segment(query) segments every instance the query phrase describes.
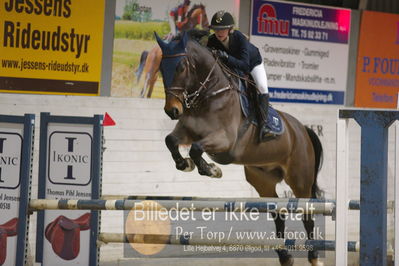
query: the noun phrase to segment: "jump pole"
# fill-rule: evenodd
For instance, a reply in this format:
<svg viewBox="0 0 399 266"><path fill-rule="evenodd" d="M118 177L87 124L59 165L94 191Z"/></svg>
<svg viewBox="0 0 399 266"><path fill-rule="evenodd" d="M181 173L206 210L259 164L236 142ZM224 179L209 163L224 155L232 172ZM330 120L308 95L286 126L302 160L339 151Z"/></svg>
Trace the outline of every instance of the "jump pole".
<svg viewBox="0 0 399 266"><path fill-rule="evenodd" d="M324 199L304 198L274 198L268 197L252 198L240 198L218 197L210 197L208 198L204 197L182 196L161 196L127 195L105 195L101 196L101 200L152 200L156 201L161 200L175 200L190 201L194 200L199 201L235 201L268 202L273 202L284 203L288 205L298 204L315 203L334 203L335 205L335 200ZM360 200L349 200L346 207L350 210L360 210ZM393 202L391 201L388 206L388 209L393 209Z"/></svg>
<svg viewBox="0 0 399 266"><path fill-rule="evenodd" d="M208 209L218 212L234 211L237 212L249 212L255 210L259 212L297 213L312 214L316 214L333 215L335 204L332 202L315 202L303 201L292 204L286 202L270 201L201 201L195 200L191 201L161 200L149 204L145 204L140 200L61 200L35 199L30 201L29 206L31 211L46 210L131 210L135 208L144 211L156 211L160 208L171 210L175 210L188 209L194 211L201 211Z"/></svg>
<svg viewBox="0 0 399 266"><path fill-rule="evenodd" d="M348 191L348 119L338 119L336 137L337 141L336 145L337 149L336 154L336 213L335 230L336 238L335 261L335 265L347 265L347 259L348 255L347 251L348 233L348 223L347 219L348 215L347 200L349 198Z"/></svg>
<svg viewBox="0 0 399 266"><path fill-rule="evenodd" d="M314 249L326 251L335 251L335 241L330 240L286 239L246 239L229 238L218 241L208 239L197 236L188 237L187 235L154 234L132 234L110 233L100 233L98 239L99 243L119 243L142 244L157 244L180 245L206 245L210 246L237 245L246 245L267 247L271 249L279 249L284 248L292 250L299 250L303 251L305 247L311 247ZM348 242L348 251L355 252L359 252L359 243L355 241Z"/></svg>

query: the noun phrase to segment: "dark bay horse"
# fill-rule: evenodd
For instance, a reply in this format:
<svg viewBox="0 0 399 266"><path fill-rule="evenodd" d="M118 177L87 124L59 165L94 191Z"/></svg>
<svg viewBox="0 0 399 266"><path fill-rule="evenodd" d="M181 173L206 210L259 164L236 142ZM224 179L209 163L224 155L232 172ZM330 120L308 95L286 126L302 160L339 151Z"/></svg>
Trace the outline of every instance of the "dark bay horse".
<svg viewBox="0 0 399 266"><path fill-rule="evenodd" d="M199 174L214 177L221 177L222 172L215 164L206 162L201 156L205 151L213 161L222 164L228 164L232 163L244 165L246 180L254 187L261 197L278 197L275 188L276 184L284 179L298 198L317 198L319 191L316 180L318 171L321 165L322 151L321 143L317 135L310 129L301 124L295 117L283 112L279 112L285 127L284 133L274 139L262 143L258 142L258 128L248 123L241 110L239 96L236 82L227 76L209 50L193 40L189 40L184 32L182 39L167 43L156 36L163 55L160 68L163 76L166 97L164 109L166 113L170 118L178 121L173 131L165 139L168 148L176 164L176 168L183 171L191 171L197 166ZM285 220L281 215L273 214L276 226L277 236L284 238ZM313 239L314 220L308 215L303 215L302 219L309 239ZM281 265L292 265L294 259L285 249L277 250ZM179 151L178 146L192 144L189 153L190 158L183 158ZM308 258L312 265L319 265L317 251L309 251Z"/></svg>
<svg viewBox="0 0 399 266"><path fill-rule="evenodd" d="M141 97L145 97L150 98L152 94L155 83L158 77L159 67L161 59L162 54L161 50L157 44L156 46L149 51L143 51L141 55L139 67L135 73L137 78L136 83L139 83L142 75L144 75L144 81L140 95ZM209 23L204 4L195 4L187 13L187 19L181 28L181 31L186 31L195 28L199 24L203 30L209 30Z"/></svg>

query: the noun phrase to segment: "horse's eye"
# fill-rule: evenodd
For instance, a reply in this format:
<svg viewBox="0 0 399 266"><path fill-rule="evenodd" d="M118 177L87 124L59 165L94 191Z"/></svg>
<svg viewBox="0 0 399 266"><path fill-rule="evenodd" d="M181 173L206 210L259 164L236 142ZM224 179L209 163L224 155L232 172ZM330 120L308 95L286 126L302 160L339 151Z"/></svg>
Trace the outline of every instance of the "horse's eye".
<svg viewBox="0 0 399 266"><path fill-rule="evenodd" d="M180 61L176 68L176 72L179 73L183 72L185 68L183 61L184 60Z"/></svg>

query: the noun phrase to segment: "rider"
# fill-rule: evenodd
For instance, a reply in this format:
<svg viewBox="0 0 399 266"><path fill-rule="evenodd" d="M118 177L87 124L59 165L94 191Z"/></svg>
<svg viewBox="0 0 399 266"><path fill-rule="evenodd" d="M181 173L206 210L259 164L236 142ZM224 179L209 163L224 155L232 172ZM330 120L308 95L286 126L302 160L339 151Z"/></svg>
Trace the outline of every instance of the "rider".
<svg viewBox="0 0 399 266"><path fill-rule="evenodd" d="M184 0L184 2L171 10L169 15L169 22L171 30L172 35L175 37L177 33L181 31L182 26L188 21L187 15L191 1L189 0Z"/></svg>
<svg viewBox="0 0 399 266"><path fill-rule="evenodd" d="M245 74L250 73L254 80L260 93L258 96L258 103L257 107L260 115L259 123L260 133L259 137L261 142L266 140L269 132L265 122L268 114L269 97L266 72L261 55L257 47L250 43L246 37L239 30L233 30L234 24L234 20L231 14L225 11L218 11L213 15L211 23L211 28L216 32L209 37L207 46L213 49L216 49L217 56L229 67L240 71Z"/></svg>

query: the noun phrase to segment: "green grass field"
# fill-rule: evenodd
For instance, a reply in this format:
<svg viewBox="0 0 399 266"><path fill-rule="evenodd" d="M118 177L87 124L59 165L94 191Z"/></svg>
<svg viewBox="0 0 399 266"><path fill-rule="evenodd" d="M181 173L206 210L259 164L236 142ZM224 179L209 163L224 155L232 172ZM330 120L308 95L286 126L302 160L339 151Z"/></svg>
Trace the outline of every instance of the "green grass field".
<svg viewBox="0 0 399 266"><path fill-rule="evenodd" d="M113 56L113 60L114 62L123 64L131 66L137 66L139 62L140 56L140 54L126 52L114 51Z"/></svg>
<svg viewBox="0 0 399 266"><path fill-rule="evenodd" d="M117 39L129 39L154 40L154 31L158 33L161 37L162 36L169 33L170 29L168 22L135 22L131 21L118 20L115 21L114 38Z"/></svg>

